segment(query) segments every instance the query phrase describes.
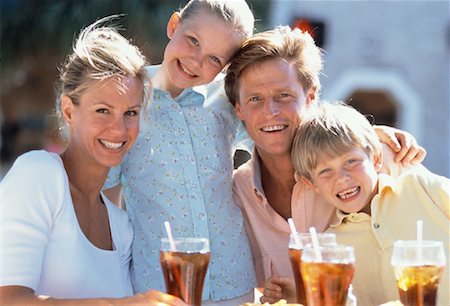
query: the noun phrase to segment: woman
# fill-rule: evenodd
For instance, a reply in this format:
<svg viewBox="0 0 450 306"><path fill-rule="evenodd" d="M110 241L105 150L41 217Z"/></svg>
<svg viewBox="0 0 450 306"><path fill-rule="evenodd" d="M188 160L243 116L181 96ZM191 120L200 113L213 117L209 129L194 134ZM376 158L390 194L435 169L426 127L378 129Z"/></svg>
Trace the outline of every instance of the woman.
<svg viewBox="0 0 450 306"><path fill-rule="evenodd" d="M149 82L144 72L145 59L138 49L132 45L113 28L101 25L111 18L105 18L84 29L79 36L73 50L61 72L60 94L57 105L58 112L68 127L69 139L67 147L61 155L44 151L31 151L19 157L1 183L2 197L1 217L2 231L1 247L3 259L1 263L0 294L5 305L32 305L37 304L66 305L139 305L185 305L180 299L155 291L150 291L132 296L129 267L131 256L130 248L133 232L125 212L113 205L100 191L111 167L118 165L135 140L139 130L139 116L149 88Z"/></svg>

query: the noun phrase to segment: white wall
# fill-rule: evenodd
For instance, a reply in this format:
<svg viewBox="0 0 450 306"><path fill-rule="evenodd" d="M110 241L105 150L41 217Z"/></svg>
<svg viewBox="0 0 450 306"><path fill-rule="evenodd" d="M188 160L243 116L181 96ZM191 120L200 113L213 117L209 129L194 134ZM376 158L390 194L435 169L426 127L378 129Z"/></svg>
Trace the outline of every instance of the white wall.
<svg viewBox="0 0 450 306"><path fill-rule="evenodd" d="M424 163L433 172L450 177L450 96L449 92L450 80L450 48L449 1L279 1L273 1L271 21L272 26L291 23L294 18L299 16L319 19L326 23L325 36L325 76L321 78L323 87L322 98L329 99L343 99L355 89L383 89L389 91L399 105L399 126L415 135L421 145L425 147L428 153Z"/></svg>

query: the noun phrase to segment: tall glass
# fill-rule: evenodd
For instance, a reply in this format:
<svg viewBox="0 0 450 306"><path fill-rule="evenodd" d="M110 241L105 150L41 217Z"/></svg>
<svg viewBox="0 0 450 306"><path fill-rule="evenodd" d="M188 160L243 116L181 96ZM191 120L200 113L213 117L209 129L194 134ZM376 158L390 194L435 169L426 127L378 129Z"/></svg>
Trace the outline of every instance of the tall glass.
<svg viewBox="0 0 450 306"><path fill-rule="evenodd" d="M304 282L308 306L345 306L349 287L353 278L355 270L354 264L355 260L353 247L344 245L336 245L332 246L321 246L320 249L321 258L319 258L312 247L308 247L304 248L301 259L301 274Z"/></svg>
<svg viewBox="0 0 450 306"><path fill-rule="evenodd" d="M187 305L200 306L202 301L202 294L204 279L206 274L210 259L209 240L205 238L176 238L172 241L166 238L161 238L160 259L166 286L166 292L173 295L180 297Z"/></svg>
<svg viewBox="0 0 450 306"><path fill-rule="evenodd" d="M443 243L439 241L420 241L414 240L406 241L400 240L394 242L393 253L391 261L397 281L397 285L401 302L406 306L433 306L437 305L437 294L439 285L446 263Z"/></svg>
<svg viewBox="0 0 450 306"><path fill-rule="evenodd" d="M289 250L289 256L293 271L295 282L297 303L301 304L306 305L306 297L303 280L301 274L301 261L302 251L304 247L312 246L312 241L310 233L302 233L298 232L290 235ZM336 238L335 234L329 233L318 233L319 245L336 245ZM296 242L301 241L300 245Z"/></svg>

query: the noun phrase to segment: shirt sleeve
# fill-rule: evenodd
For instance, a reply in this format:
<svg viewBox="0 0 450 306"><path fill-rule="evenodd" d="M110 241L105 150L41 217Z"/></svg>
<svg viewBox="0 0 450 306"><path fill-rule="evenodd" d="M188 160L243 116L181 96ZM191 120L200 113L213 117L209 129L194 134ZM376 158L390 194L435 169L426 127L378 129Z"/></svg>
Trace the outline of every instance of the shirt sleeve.
<svg viewBox="0 0 450 306"><path fill-rule="evenodd" d="M0 184L1 196L1 215L0 219L1 229L1 249L2 255L0 285L15 285L24 286L36 290L40 280L43 259L54 219L62 205L63 197L62 191L66 179L62 167L47 153L40 151L25 154L18 158L3 180Z"/></svg>
<svg viewBox="0 0 450 306"><path fill-rule="evenodd" d="M450 179L433 173L424 167L420 168L410 172L410 174L415 176L415 180L420 184L426 193L431 199L432 201L445 216L450 220Z"/></svg>

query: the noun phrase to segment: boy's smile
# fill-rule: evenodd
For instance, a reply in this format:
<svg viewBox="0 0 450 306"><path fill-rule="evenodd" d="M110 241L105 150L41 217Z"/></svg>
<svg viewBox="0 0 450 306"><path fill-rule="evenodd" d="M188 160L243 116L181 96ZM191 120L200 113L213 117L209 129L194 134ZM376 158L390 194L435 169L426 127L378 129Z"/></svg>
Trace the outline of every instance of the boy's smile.
<svg viewBox="0 0 450 306"><path fill-rule="evenodd" d="M323 153L318 164L311 174L312 182L317 192L321 193L328 203L347 213L351 213L358 212L363 210L370 213L370 209L366 209L377 192L378 172L380 168L380 163L377 158L370 158L365 151L359 147L355 147L349 151L337 157L330 157L327 153Z"/></svg>

